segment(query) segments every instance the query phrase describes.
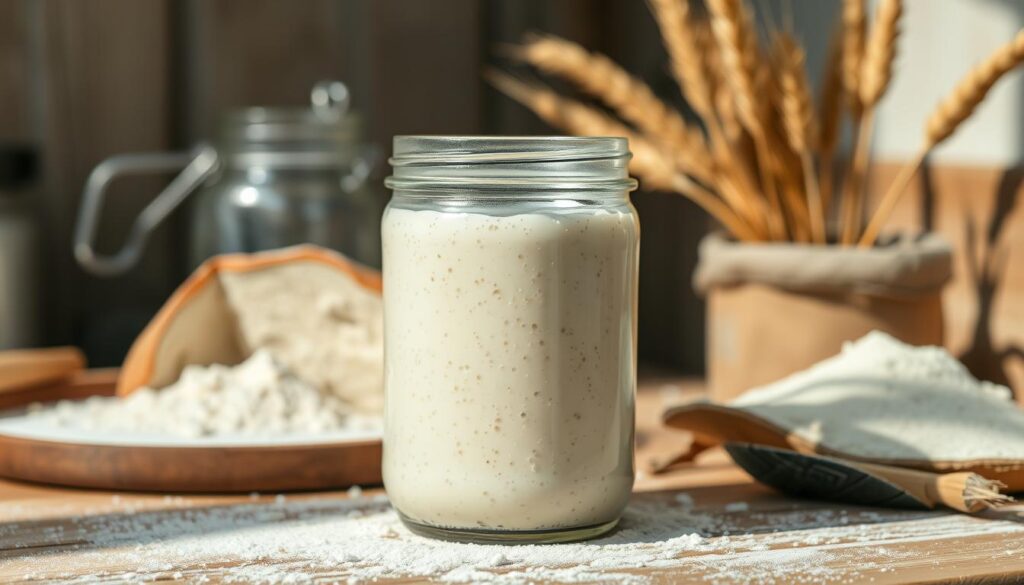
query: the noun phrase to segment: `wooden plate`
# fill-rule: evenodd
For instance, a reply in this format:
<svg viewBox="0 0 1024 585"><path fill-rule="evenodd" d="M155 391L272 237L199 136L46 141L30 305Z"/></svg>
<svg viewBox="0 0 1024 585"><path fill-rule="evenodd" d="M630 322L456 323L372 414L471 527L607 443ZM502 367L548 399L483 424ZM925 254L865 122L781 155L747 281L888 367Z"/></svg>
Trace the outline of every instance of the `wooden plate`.
<svg viewBox="0 0 1024 585"><path fill-rule="evenodd" d="M33 482L100 489L178 492L256 492L324 489L381 483L381 442L379 438L348 440L291 441L278 444L266 441L256 445L207 444L179 441L169 445L57 440L0 431L0 476ZM0 409L10 409L37 402L115 394L116 370L94 370L84 372L60 384L0 395Z"/></svg>

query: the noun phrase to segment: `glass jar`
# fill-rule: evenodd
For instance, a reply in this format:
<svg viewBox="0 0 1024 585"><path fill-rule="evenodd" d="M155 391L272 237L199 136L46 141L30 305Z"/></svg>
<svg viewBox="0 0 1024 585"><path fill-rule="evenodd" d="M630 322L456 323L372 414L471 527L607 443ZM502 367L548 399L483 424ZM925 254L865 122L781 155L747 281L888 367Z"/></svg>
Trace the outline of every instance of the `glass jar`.
<svg viewBox="0 0 1024 585"><path fill-rule="evenodd" d="M615 527L632 488L639 229L628 194L637 184L628 175L629 146L623 138L398 136L394 140L393 175L385 182L394 192L382 222L385 323L385 423L383 473L388 496L410 530L427 536L477 542L558 542L594 537Z"/></svg>
<svg viewBox="0 0 1024 585"><path fill-rule="evenodd" d="M223 121L216 149L222 161L220 170L197 190L191 205L190 258L193 267L217 253L252 252L309 243L337 250L362 263L374 266L380 266L380 239L379 228L383 202L368 186L366 179L373 165L360 142L360 119L352 114L336 119L324 119L312 110L249 108L227 115Z"/></svg>
<svg viewBox="0 0 1024 585"><path fill-rule="evenodd" d="M140 258L146 238L176 207L194 192L189 225L188 257L192 268L212 256L223 253L259 251L306 243L334 249L366 265L380 266L380 219L384 203L367 181L377 161L376 150L362 143L361 119L348 110L348 89L338 81L318 82L311 92L312 108L247 108L225 115L213 145L201 144L188 153L138 153L110 157L95 168L87 181L75 236L75 254L82 265L95 274L114 275L131 268ZM106 187L119 175L179 171L179 175L145 208L134 223L124 247L114 255L100 255L93 246Z"/></svg>

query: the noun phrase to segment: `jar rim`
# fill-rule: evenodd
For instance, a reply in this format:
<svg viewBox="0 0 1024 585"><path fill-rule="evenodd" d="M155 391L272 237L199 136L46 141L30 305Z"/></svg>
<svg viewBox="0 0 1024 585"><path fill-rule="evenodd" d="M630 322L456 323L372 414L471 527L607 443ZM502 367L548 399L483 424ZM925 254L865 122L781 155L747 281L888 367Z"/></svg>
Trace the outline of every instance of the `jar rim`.
<svg viewBox="0 0 1024 585"><path fill-rule="evenodd" d="M388 187L400 190L430 191L475 190L520 190L543 191L554 190L631 191L637 187L637 181L629 176L628 165L631 155L626 137L532 136L483 136L406 135L394 137L393 155L389 160L395 172L384 181Z"/></svg>
<svg viewBox="0 0 1024 585"><path fill-rule="evenodd" d="M357 113L349 112L336 118L325 118L317 115L313 110L300 108L268 107L248 107L231 111L222 116L220 123L219 138L223 141L242 144L253 144L338 143L345 144L359 142L361 135L362 119Z"/></svg>
<svg viewBox="0 0 1024 585"><path fill-rule="evenodd" d="M488 164L504 162L537 162L567 160L581 160L629 156L628 141L623 137L601 136L595 137L561 136L498 136L476 135L400 135L394 137L393 154L389 161L394 166L474 164Z"/></svg>

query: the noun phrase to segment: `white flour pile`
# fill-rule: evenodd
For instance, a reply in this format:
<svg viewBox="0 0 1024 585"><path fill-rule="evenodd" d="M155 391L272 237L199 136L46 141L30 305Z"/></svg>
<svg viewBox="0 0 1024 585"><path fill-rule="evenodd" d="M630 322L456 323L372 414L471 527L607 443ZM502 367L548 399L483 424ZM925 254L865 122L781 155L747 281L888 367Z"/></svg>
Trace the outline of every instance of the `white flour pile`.
<svg viewBox="0 0 1024 585"><path fill-rule="evenodd" d="M13 548L0 560L0 568L39 581L69 580L81 583L112 582L148 582L172 579L187 582L305 583L310 582L366 583L405 578L442 582L517 585L542 582L639 584L672 581L671 573L695 582L743 584L844 583L867 581L862 572L883 567L901 559L921 564L930 554L905 544L926 540L1001 534L1008 546L992 552L992 562L1019 544L1024 525L930 512L874 511L866 508L841 511L774 505L762 512L730 513L717 506L696 509L692 500L639 494L625 512L620 529L605 538L581 543L535 546L471 545L426 539L407 532L383 496L350 500L322 499L295 501L278 496L272 503L146 511L124 501L93 516L73 517L72 529L49 530L44 526L7 521L0 525L0 538L19 531L24 554ZM60 563L44 552L48 546L60 551Z"/></svg>
<svg viewBox="0 0 1024 585"><path fill-rule="evenodd" d="M186 367L177 383L159 390L144 387L124 398L95 397L78 401L62 401L50 406L33 405L28 416L42 423L58 427L103 432L114 431L143 432L190 438L229 435L252 436L272 436L297 433L317 433L346 430L375 430L380 428L380 417L356 414L348 404L333 394L325 393L300 379L265 350L260 350L235 368L217 365Z"/></svg>
<svg viewBox="0 0 1024 585"><path fill-rule="evenodd" d="M349 275L332 266L320 262L304 261L284 264L261 270L245 272L222 272L219 277L229 303L235 315L243 347L251 353L259 349L268 350L299 377L316 387L343 400L360 412L381 414L383 401L383 303L380 295L365 289Z"/></svg>
<svg viewBox="0 0 1024 585"><path fill-rule="evenodd" d="M948 461L991 459L1024 460L1024 413L1013 402L1008 388L975 379L963 365L941 348L909 346L882 332L873 332L856 342L848 343L840 354L805 371L743 395L729 405L758 415L784 428L795 430L800 436L846 454L873 458Z"/></svg>
<svg viewBox="0 0 1024 585"><path fill-rule="evenodd" d="M176 383L159 389L142 388L124 398L94 398L33 407L29 415L35 422L61 428L100 432L137 432L186 438L231 436L264 437L344 431L379 431L382 426L383 376L382 299L377 293L364 289L353 277L331 265L314 261L297 261L252 271L238 272L224 271L218 275L242 345L251 358L235 366L187 366Z"/></svg>

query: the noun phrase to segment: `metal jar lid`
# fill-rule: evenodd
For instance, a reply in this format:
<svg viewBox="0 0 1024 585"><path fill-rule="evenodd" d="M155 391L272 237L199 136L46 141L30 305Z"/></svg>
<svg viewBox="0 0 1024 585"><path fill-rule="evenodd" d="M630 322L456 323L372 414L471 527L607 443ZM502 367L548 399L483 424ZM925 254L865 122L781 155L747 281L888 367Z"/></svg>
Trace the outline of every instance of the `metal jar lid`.
<svg viewBox="0 0 1024 585"><path fill-rule="evenodd" d="M395 136L393 157L389 161L395 171L385 182L389 188L406 191L444 191L472 189L494 191L551 191L574 190L597 191L632 191L638 186L636 180L629 177L628 163L631 156L626 138L612 137L519 136Z"/></svg>
<svg viewBox="0 0 1024 585"><path fill-rule="evenodd" d="M348 89L340 81L324 81L316 84L311 91L311 108L286 108L252 107L229 112L222 118L219 133L219 144L229 165L244 166L262 166L315 167L336 165L356 155L362 135L362 119L349 110L350 100Z"/></svg>

